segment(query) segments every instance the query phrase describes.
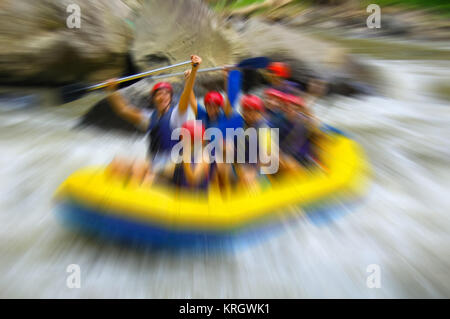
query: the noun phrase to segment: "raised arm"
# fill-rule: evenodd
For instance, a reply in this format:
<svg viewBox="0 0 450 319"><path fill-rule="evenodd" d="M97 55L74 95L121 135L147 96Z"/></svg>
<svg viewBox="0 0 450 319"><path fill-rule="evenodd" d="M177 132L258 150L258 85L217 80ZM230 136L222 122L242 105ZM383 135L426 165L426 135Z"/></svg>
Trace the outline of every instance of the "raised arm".
<svg viewBox="0 0 450 319"><path fill-rule="evenodd" d="M117 90L118 83L117 83L116 79L111 79L107 87L107 91L110 93L108 97L108 101L109 101L112 108L115 113L122 118L138 127L142 126L146 120L145 116L140 109L130 105L127 102Z"/></svg>
<svg viewBox="0 0 450 319"><path fill-rule="evenodd" d="M195 115L196 118L197 116L198 110L198 106L196 98L194 92L194 91L192 88L189 99L189 103ZM185 82L187 82L190 76L191 72L191 70L188 70L184 72L185 78Z"/></svg>
<svg viewBox="0 0 450 319"><path fill-rule="evenodd" d="M198 68L202 61L202 60L199 56L193 55L191 57L192 64L192 68L190 76L188 77L179 101L179 112L182 114L186 112L188 108L188 106L195 81L196 76Z"/></svg>

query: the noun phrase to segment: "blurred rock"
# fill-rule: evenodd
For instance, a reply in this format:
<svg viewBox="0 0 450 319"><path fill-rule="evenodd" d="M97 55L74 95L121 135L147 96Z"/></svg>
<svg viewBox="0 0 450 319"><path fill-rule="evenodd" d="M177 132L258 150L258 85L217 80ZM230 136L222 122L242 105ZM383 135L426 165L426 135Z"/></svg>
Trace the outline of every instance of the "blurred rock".
<svg viewBox="0 0 450 319"><path fill-rule="evenodd" d="M82 80L98 81L110 77L119 75L124 72L128 50L132 40L132 32L124 19L131 13L131 9L120 0L111 0L87 1L79 2L81 13L81 29L71 29L67 27L66 20L71 13L66 12L67 6L74 2L69 0L48 0L34 1L28 0L22 1L4 0L0 5L0 82L7 83L34 84L56 84Z"/></svg>
<svg viewBox="0 0 450 319"><path fill-rule="evenodd" d="M34 107L40 104L41 102L37 94L28 94L6 93L0 93L0 110L14 110L26 108Z"/></svg>
<svg viewBox="0 0 450 319"><path fill-rule="evenodd" d="M407 7L397 6L384 6L382 9L381 28L377 29L371 29L367 28L366 21L369 14L359 3L344 0L341 4L333 6L314 6L309 8L305 8L296 14L287 17L286 23L291 27L300 28L311 27L323 30L328 32L331 30L344 36L353 37L400 37L404 39L449 41L450 37L450 21L436 11L413 9Z"/></svg>
<svg viewBox="0 0 450 319"><path fill-rule="evenodd" d="M169 27L159 28L154 25L155 21L145 20L146 29L155 30L136 37L134 56L136 62L141 68L150 69L181 61L189 57L185 54L195 47L195 53L200 55L204 60L202 68L233 63L244 58L254 56L266 56L275 61L286 61L291 67L293 72L292 79L301 83L306 83L310 78L319 77L328 80L348 78L355 80L363 80L353 75L361 75L360 61L353 57L348 55L345 50L334 45L314 39L307 35L279 24L268 23L258 19L252 19L239 23L235 20L230 24L233 29L228 29L229 25L223 26L222 31L212 30L211 36L204 38L201 33L195 42L189 39L195 38L196 30L205 29L212 24L204 21L215 21L209 10L202 11L197 9L193 1L189 6L179 8L186 14L192 10L196 12L193 18L197 21L203 21L204 26L200 26L186 32L184 25L176 27L177 23L166 23ZM123 95L131 102L139 106L148 98L148 92L153 83L152 79L146 79L122 90ZM201 97L207 90L223 88L223 76L221 72L199 74L195 89L197 94ZM263 78L254 72L245 72L244 92L265 83ZM182 86L183 77L166 79ZM167 14L174 19L178 14ZM164 14L165 10L160 10L160 16ZM181 71L178 69L169 73Z"/></svg>
<svg viewBox="0 0 450 319"><path fill-rule="evenodd" d="M203 58L202 68L225 65L235 63L243 54L243 45L237 34L225 20L214 14L206 4L199 0L183 1L169 0L146 1L140 11L140 15L136 22L135 40L132 49L132 54L135 64L142 70L152 69L179 62L189 60L191 54L199 55ZM198 85L207 85L212 82L222 81L222 72L215 72L198 75ZM169 72L167 73L179 72L181 68Z"/></svg>
<svg viewBox="0 0 450 319"><path fill-rule="evenodd" d="M327 43L317 40L279 24L275 24L269 23L257 18L254 18L247 21L239 33L242 40L246 45L247 54L255 56L267 56L274 60L283 60L289 63L294 70L293 78L297 80L304 80L309 77L321 74L324 66L322 62L331 48Z"/></svg>
<svg viewBox="0 0 450 319"><path fill-rule="evenodd" d="M365 63L354 56L348 54L347 50L337 45L318 40L305 33L281 24L277 24L269 23L257 18L254 18L247 21L243 27L241 27L239 34L246 46L249 55L258 56L266 56L275 61L285 61L292 67L292 80L300 83L305 84L312 78L321 78L330 83L335 83L333 93L348 95L346 94L364 93L358 92L358 88L368 86L372 79L371 73L371 69L364 64ZM347 86L351 82L356 83L361 81L361 85L352 85L352 90L338 90ZM253 81L257 82L258 78L253 77ZM247 89L252 86L247 83ZM255 87L259 83L253 83Z"/></svg>

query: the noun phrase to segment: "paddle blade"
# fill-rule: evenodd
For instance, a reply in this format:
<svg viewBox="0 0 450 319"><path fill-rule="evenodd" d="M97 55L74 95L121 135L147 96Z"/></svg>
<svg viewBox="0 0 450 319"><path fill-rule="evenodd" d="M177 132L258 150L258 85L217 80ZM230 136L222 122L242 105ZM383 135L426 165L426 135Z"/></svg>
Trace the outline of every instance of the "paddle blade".
<svg viewBox="0 0 450 319"><path fill-rule="evenodd" d="M60 88L59 96L63 104L71 102L80 98L85 95L88 91L87 86L82 84L71 84Z"/></svg>
<svg viewBox="0 0 450 319"><path fill-rule="evenodd" d="M227 93L230 104L233 108L241 90L242 76L241 72L238 70L233 70L229 72L228 79L228 91Z"/></svg>
<svg viewBox="0 0 450 319"><path fill-rule="evenodd" d="M269 64L271 62L269 58L265 57L253 57L255 58L251 58L243 60L238 64L237 65L238 68L252 68L256 69L261 68L266 68Z"/></svg>

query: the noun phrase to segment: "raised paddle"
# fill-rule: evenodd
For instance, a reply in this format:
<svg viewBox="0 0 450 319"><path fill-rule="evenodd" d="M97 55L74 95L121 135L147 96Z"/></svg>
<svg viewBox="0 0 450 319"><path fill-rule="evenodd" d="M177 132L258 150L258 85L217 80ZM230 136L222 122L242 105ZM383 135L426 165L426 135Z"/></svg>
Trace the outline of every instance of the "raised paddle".
<svg viewBox="0 0 450 319"><path fill-rule="evenodd" d="M223 70L226 68L231 70L236 69L253 69L266 68L269 63L270 63L270 59L263 57L254 57L256 58L251 58L243 60L239 63L235 65L231 65L199 69L196 73L201 73L217 71ZM151 79L161 79L180 76L184 75L184 72L177 72L179 73L165 74L156 76L152 76Z"/></svg>
<svg viewBox="0 0 450 319"><path fill-rule="evenodd" d="M271 61L269 58L260 56L262 57L259 57L250 58L243 60L234 67L238 68L250 68L252 69L265 68L269 65Z"/></svg>
<svg viewBox="0 0 450 319"><path fill-rule="evenodd" d="M108 82L104 82L97 84L88 86L81 84L75 84L64 86L61 90L61 98L64 104L76 100L80 98L86 94L95 90L103 88L108 85ZM177 67L186 65L192 63L190 61L183 62L167 66L144 72L120 78L116 82L120 83L141 78L150 76L155 73L163 71Z"/></svg>
<svg viewBox="0 0 450 319"><path fill-rule="evenodd" d="M231 70L229 73L228 78L228 82L227 86L228 90L227 94L230 104L233 108L241 90L242 78L242 73L238 70Z"/></svg>
<svg viewBox="0 0 450 319"><path fill-rule="evenodd" d="M63 87L60 92L62 103L68 103L80 98L86 94L95 90L103 88L108 85L108 82L104 82L97 84L88 86L80 84L74 84ZM231 69L238 68L251 69L266 68L270 61L270 59L263 57L255 57L253 58L245 59L236 65L227 67ZM181 66L186 65L191 63L191 61L187 61L175 64L144 72L117 79L117 83L120 83L141 78L147 77L155 73ZM154 79L173 77L183 75L183 71L178 73L161 75L152 77ZM222 70L226 67L222 66L220 67L216 67L201 69L197 72L208 72Z"/></svg>

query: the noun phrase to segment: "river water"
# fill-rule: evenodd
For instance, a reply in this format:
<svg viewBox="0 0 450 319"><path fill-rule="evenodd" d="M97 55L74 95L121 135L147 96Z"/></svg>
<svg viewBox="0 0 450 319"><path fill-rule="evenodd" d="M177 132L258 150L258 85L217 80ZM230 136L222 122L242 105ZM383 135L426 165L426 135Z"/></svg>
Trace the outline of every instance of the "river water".
<svg viewBox="0 0 450 319"><path fill-rule="evenodd" d="M156 252L103 242L71 232L60 224L55 216L52 194L57 187L71 172L90 164L105 164L118 154L145 157L146 141L141 138L89 129L78 130L72 129L79 117L99 96L92 96L66 106L44 106L37 108L13 110L0 107L0 297L85 298L123 297L172 298L237 298L388 297L450 297L450 168L450 109L448 103L432 95L432 86L450 79L449 61L403 61L371 59L367 62L379 70L384 79L380 96L356 98L332 97L319 101L316 112L322 120L350 133L363 146L373 168L373 180L363 201L343 215L324 225L318 225L305 218L287 227L284 231L263 241L231 253L216 254L210 253L188 254L163 251ZM67 268L71 264L78 264L81 270L81 288L72 290L66 286ZM380 266L381 288L367 287L367 267L373 264Z"/></svg>

